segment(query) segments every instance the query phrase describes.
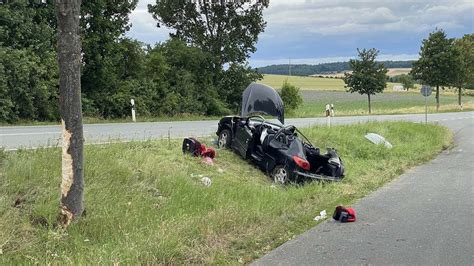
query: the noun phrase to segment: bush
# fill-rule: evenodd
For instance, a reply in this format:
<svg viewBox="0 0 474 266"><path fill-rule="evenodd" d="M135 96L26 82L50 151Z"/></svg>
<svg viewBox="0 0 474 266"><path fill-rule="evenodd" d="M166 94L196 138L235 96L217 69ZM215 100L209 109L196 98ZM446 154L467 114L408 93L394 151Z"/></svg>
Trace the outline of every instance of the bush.
<svg viewBox="0 0 474 266"><path fill-rule="evenodd" d="M283 84L282 89L281 87L280 95L284 103L285 109L290 112L296 109L301 105L303 101L301 96L299 93L299 88L294 85L291 84L286 81Z"/></svg>

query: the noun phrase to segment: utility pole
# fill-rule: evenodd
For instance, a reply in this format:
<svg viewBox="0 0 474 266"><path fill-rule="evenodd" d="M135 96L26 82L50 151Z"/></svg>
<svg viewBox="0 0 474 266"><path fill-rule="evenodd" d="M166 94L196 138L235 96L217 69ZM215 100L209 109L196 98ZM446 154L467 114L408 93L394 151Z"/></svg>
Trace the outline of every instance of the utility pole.
<svg viewBox="0 0 474 266"><path fill-rule="evenodd" d="M291 73L291 57L289 57L289 62L288 67L289 65L289 71L288 69L289 73L289 76L293 75Z"/></svg>

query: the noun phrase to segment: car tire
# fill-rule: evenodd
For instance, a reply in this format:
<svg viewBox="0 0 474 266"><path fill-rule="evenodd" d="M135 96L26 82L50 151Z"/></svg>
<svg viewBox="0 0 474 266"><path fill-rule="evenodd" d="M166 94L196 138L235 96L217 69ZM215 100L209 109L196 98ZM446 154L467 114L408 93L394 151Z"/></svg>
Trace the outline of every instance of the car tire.
<svg viewBox="0 0 474 266"><path fill-rule="evenodd" d="M278 165L272 170L271 174L271 178L272 178L274 183L280 185L284 185L289 183L290 181L290 173L287 168L282 165Z"/></svg>
<svg viewBox="0 0 474 266"><path fill-rule="evenodd" d="M230 147L232 140L232 135L231 131L227 129L223 129L219 134L218 141L218 147L221 149L226 149Z"/></svg>

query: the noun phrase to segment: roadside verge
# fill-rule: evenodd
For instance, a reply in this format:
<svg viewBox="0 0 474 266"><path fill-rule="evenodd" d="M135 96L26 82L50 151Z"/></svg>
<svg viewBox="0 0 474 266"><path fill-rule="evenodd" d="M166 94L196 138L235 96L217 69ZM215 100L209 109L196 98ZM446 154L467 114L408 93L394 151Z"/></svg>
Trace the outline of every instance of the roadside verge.
<svg viewBox="0 0 474 266"><path fill-rule="evenodd" d="M337 204L351 204L399 175L409 168L433 158L438 152L450 145L453 136L445 127L404 122L374 122L361 124L331 127L315 127L301 130L320 148L335 147L346 165L347 176L342 183L312 183L300 186L274 187L266 176L231 152L218 150L215 166L209 166L196 159L181 155L179 140L149 141L86 147L86 201L87 215L65 233L52 228L56 216L60 175L60 149L43 149L4 153L0 170L0 262L11 263L37 262L42 263L130 263L134 262L179 264L186 263L243 263L251 261L315 225L314 217L324 208L330 212ZM393 149L375 146L363 138L368 131L381 134L394 145ZM212 181L211 188L201 186L200 175L209 177Z"/></svg>

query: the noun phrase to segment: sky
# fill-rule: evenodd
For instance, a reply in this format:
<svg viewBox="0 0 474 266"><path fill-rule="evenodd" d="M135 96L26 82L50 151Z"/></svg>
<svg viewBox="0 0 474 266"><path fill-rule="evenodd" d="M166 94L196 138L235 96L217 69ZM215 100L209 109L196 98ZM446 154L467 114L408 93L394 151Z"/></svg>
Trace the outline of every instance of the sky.
<svg viewBox="0 0 474 266"><path fill-rule="evenodd" d="M357 55L356 48L375 48L380 50L379 60L409 60L416 59L423 39L427 38L429 34L437 28L443 29L449 37L461 37L465 34L474 33L474 0L413 1L397 0L388 1L382 0L377 1L307 0L270 0L270 5L264 12L264 18L267 23L266 31L261 33L257 45L257 52L251 55L249 62L251 66L258 67L273 64L287 64L291 58L291 64L315 64L329 62L347 61ZM147 11L147 6L157 0L139 0L138 6L132 13L130 17L132 28L126 35L149 44L165 41L169 38L170 29L156 27L156 22Z"/></svg>

